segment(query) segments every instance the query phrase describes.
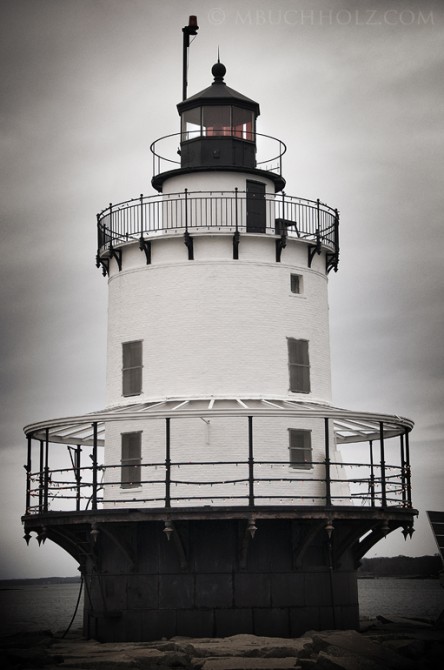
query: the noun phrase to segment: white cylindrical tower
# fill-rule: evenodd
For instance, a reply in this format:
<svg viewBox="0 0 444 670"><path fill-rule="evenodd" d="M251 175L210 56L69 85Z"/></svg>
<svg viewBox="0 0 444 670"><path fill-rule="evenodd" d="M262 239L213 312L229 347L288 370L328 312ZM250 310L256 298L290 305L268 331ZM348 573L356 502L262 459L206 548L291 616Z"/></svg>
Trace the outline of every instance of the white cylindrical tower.
<svg viewBox="0 0 444 670"><path fill-rule="evenodd" d="M173 400L193 412L207 400L213 410L239 401L296 402L325 407L331 400L327 279L329 270L338 264L338 213L323 204L285 195L281 166L284 144L273 138L264 138L274 158L264 161L260 155L261 137L255 130L260 105L224 84L225 67L219 61L213 68L214 81L210 87L177 105L181 121L179 141L180 167L163 170L162 140L152 145L156 168L152 183L160 195L111 206L99 216L99 258L109 277L107 404L110 409ZM255 432L255 455L279 462L279 470L287 479L302 478L306 484L300 502L314 504L321 490L319 469L325 457L325 430L318 420L269 416ZM221 419L202 415L199 420L181 422L179 444L172 445L185 461L198 464L199 476L189 474L191 481L214 480L215 467L200 465L209 460L239 460L243 447L243 427L234 416ZM149 431L131 421L107 426L106 462L128 461L127 434L138 433L136 455L143 463L148 455L161 461L164 452L163 427L151 422ZM105 497L112 505L133 499L134 487L153 486L146 474L128 483L123 469L120 484L113 471ZM187 495L180 491L178 504L204 504L193 484L188 482ZM263 488L263 496L278 494L275 484ZM226 466L222 479L233 479L232 467ZM227 500L237 493L233 486L226 488ZM331 431L332 458L338 459ZM221 494L219 502L227 502Z"/></svg>

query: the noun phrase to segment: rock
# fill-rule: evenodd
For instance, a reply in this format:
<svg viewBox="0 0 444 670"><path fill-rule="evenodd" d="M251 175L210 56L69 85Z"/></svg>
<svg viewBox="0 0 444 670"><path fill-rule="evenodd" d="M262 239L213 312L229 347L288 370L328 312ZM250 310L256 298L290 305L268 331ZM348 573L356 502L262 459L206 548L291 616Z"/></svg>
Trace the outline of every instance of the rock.
<svg viewBox="0 0 444 670"><path fill-rule="evenodd" d="M325 652L321 651L318 656L317 661L314 667L317 670L383 670L386 666L381 665L380 662L375 661L359 656L352 655L344 656L339 656L331 655Z"/></svg>
<svg viewBox="0 0 444 670"><path fill-rule="evenodd" d="M414 667L413 662L401 656L393 650L364 636L356 631L350 630L340 631L313 632L312 635L314 650L320 653L322 651L327 653L330 658L352 656L371 661L375 663L379 663L380 667L387 668L393 668L393 670L407 670Z"/></svg>
<svg viewBox="0 0 444 670"><path fill-rule="evenodd" d="M240 658L232 657L229 658L214 658L206 659L200 667L203 670L281 670L294 669L298 667L296 658L277 658L271 659L244 657Z"/></svg>
<svg viewBox="0 0 444 670"><path fill-rule="evenodd" d="M398 627L407 628L432 628L432 623L427 621L407 618L401 617L393 617L387 618L380 615L376 617L378 621L384 624L394 624Z"/></svg>
<svg viewBox="0 0 444 670"><path fill-rule="evenodd" d="M444 632L433 627L407 628L403 625L378 621L375 628L371 626L364 634L353 630L337 631L310 631L300 638L273 638L242 634L224 638L176 638L151 642L127 643L102 643L81 638L57 638L43 631L36 635L15 637L0 641L3 646L3 666L7 670L64 670L142 670L256 670L276 670L289 668L303 670L433 670L441 666L444 655ZM13 648L20 643L21 649Z"/></svg>
<svg viewBox="0 0 444 670"><path fill-rule="evenodd" d="M312 650L311 640L306 638L279 638L263 637L247 634L240 634L229 637L199 640L188 640L194 649L194 657L242 657L283 658L297 658L309 656Z"/></svg>
<svg viewBox="0 0 444 670"><path fill-rule="evenodd" d="M425 655L426 647L425 641L420 639L391 639L383 642L383 644L406 657L413 659L419 659Z"/></svg>

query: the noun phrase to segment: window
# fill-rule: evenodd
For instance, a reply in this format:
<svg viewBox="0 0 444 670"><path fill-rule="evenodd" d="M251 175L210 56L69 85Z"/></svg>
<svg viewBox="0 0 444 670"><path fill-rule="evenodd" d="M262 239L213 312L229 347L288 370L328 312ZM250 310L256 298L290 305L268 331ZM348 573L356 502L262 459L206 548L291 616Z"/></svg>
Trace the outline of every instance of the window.
<svg viewBox="0 0 444 670"><path fill-rule="evenodd" d="M233 136L247 140L254 141L254 136L253 132L254 126L254 113L251 111L237 107L232 107L232 114Z"/></svg>
<svg viewBox="0 0 444 670"><path fill-rule="evenodd" d="M181 116L181 142L186 141L200 137L231 136L245 140L251 141L255 141L255 116L253 111L239 107L225 104L218 105L207 105L190 109L183 112Z"/></svg>
<svg viewBox="0 0 444 670"><path fill-rule="evenodd" d="M310 370L308 344L308 340L299 340L288 338L288 353L289 367L290 391L298 393L310 393Z"/></svg>
<svg viewBox="0 0 444 670"><path fill-rule="evenodd" d="M121 488L132 488L140 485L141 481L141 440L142 432L131 432L121 434Z"/></svg>
<svg viewBox="0 0 444 670"><path fill-rule="evenodd" d="M311 431L307 430L293 429L289 429L289 447L290 465L292 468L303 469L311 469L312 465Z"/></svg>
<svg viewBox="0 0 444 670"><path fill-rule="evenodd" d="M291 274L290 279L290 284L291 292L297 294L301 294L303 290L302 277L301 275L295 274Z"/></svg>
<svg viewBox="0 0 444 670"><path fill-rule="evenodd" d="M189 110L185 111L182 115L181 119L182 131L181 141L191 140L201 135L201 108L199 107Z"/></svg>
<svg viewBox="0 0 444 670"><path fill-rule="evenodd" d="M142 391L142 341L134 341L130 342L122 343L122 396L140 395Z"/></svg>
<svg viewBox="0 0 444 670"><path fill-rule="evenodd" d="M222 105L220 106L202 106L202 120L203 134L208 137L215 136L231 136L231 106Z"/></svg>

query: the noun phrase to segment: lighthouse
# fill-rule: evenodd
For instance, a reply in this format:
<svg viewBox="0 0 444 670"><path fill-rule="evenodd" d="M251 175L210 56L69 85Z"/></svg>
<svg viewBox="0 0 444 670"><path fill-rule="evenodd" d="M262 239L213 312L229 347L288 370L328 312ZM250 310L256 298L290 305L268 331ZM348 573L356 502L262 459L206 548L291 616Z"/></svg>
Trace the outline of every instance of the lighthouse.
<svg viewBox="0 0 444 670"><path fill-rule="evenodd" d="M39 422L24 428L27 438L25 539L54 540L78 561L84 584L84 633L101 641L149 640L174 636L225 636L237 633L294 637L311 628L356 628L360 622L356 575L360 558L383 537L400 528L407 538L413 531L409 437L413 422L401 417L340 409L332 405L327 283L339 260L339 213L333 206L287 193L283 166L286 144L259 132L260 104L230 86L230 74L218 58L206 88L188 98L185 77L183 99L177 106L179 131L152 142L154 194L110 205L97 215L97 263L108 283L107 394L105 409L90 414ZM367 444L365 459L360 448L352 463L341 458L341 445ZM187 36L198 29L193 21L184 29L184 56Z"/></svg>

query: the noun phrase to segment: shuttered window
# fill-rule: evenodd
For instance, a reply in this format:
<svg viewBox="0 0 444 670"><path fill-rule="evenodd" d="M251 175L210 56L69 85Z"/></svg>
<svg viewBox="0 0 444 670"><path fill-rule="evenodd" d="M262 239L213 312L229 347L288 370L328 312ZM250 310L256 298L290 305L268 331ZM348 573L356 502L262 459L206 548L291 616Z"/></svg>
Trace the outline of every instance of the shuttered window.
<svg viewBox="0 0 444 670"><path fill-rule="evenodd" d="M133 341L131 342L122 343L122 396L140 395L142 391L142 341Z"/></svg>
<svg viewBox="0 0 444 670"><path fill-rule="evenodd" d="M295 274L291 274L290 279L290 284L291 292L297 294L303 293L302 292L302 276L300 275Z"/></svg>
<svg viewBox="0 0 444 670"><path fill-rule="evenodd" d="M310 393L310 375L309 352L309 344L307 340L299 340L288 338L288 350L289 370L290 392L306 393Z"/></svg>
<svg viewBox="0 0 444 670"><path fill-rule="evenodd" d="M132 488L140 485L141 481L141 432L131 432L121 434L121 488Z"/></svg>
<svg viewBox="0 0 444 670"><path fill-rule="evenodd" d="M301 469L310 469L312 465L311 431L307 430L293 429L289 429L289 440L290 464L292 468Z"/></svg>

